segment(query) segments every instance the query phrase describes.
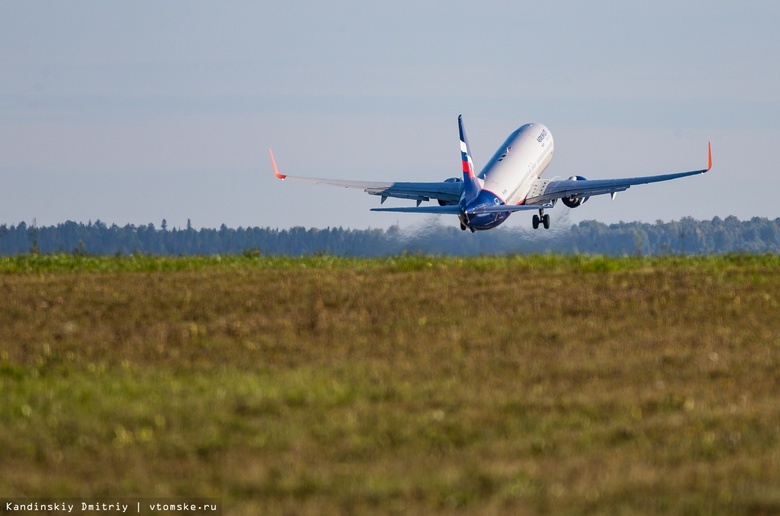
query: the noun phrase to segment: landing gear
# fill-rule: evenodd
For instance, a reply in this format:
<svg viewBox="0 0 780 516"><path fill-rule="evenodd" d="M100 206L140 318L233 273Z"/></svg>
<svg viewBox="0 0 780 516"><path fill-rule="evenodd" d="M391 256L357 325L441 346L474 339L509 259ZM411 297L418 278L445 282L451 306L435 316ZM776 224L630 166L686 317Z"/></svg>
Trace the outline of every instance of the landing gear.
<svg viewBox="0 0 780 516"><path fill-rule="evenodd" d="M460 227L462 231L466 231L468 229L473 233L476 231L475 228L466 225L461 222Z"/></svg>
<svg viewBox="0 0 780 516"><path fill-rule="evenodd" d="M534 215L532 219L532 223L533 229L538 229L540 222L546 230L550 228L551 220L549 214L544 214L544 209L539 209L539 215Z"/></svg>
<svg viewBox="0 0 780 516"><path fill-rule="evenodd" d="M462 231L470 230L473 233L477 230L469 224L469 218L464 214L460 216L460 227Z"/></svg>

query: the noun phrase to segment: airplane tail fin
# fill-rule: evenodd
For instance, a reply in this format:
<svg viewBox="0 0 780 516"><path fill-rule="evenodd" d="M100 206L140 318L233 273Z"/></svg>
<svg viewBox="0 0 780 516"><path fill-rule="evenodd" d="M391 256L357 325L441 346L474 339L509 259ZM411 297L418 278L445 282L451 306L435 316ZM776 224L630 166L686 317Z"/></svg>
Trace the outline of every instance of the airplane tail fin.
<svg viewBox="0 0 780 516"><path fill-rule="evenodd" d="M481 186L475 175L472 157L470 149L463 124L462 115L459 115L458 120L463 177L464 185L465 200L468 202L476 198L481 190Z"/></svg>

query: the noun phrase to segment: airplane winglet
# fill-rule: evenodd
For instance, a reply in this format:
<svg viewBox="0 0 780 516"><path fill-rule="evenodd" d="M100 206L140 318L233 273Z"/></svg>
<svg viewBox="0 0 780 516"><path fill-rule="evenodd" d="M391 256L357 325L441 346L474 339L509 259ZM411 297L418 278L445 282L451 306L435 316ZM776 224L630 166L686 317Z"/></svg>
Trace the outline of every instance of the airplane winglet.
<svg viewBox="0 0 780 516"><path fill-rule="evenodd" d="M711 142L708 142L708 166L705 172L710 170L711 169L713 164L712 161L712 157Z"/></svg>
<svg viewBox="0 0 780 516"><path fill-rule="evenodd" d="M287 176L279 172L276 164L272 150L269 147L270 157L274 173L277 178L281 180L285 180Z"/></svg>

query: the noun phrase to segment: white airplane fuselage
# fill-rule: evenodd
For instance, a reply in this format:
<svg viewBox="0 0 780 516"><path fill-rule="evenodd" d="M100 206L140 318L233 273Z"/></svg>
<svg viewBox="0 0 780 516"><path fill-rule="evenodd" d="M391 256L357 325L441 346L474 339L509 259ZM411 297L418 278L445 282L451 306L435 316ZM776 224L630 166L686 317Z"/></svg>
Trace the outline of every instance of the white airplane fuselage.
<svg viewBox="0 0 780 516"><path fill-rule="evenodd" d="M480 205L519 205L524 203L534 183L544 172L552 160L554 151L554 141L550 130L542 124L528 123L515 130L498 149L477 177L482 189L477 198L468 203L468 208L473 209ZM472 230L482 230L494 228L507 219L511 212L477 214L470 217L461 215L461 223Z"/></svg>

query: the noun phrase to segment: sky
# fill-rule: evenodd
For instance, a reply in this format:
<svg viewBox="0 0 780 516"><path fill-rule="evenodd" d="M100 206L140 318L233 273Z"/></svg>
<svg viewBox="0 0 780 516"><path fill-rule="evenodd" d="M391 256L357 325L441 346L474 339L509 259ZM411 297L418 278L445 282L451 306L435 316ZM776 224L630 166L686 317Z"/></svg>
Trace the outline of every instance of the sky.
<svg viewBox="0 0 780 516"><path fill-rule="evenodd" d="M6 0L0 3L0 223L52 225L70 220L142 225L167 220L168 227L248 227L411 228L436 221L433 215L370 212L380 199L355 190L277 181L273 176L267 149L272 148L281 172L293 175L376 181L436 181L461 174L456 116L463 114L476 168L480 170L509 133L526 122L544 123L555 137L556 153L545 177L580 175L592 179L660 174L705 168L707 141L712 141L714 167L710 173L667 183L633 187L613 200L602 195L571 211L560 203L550 212L554 223L678 220L683 217L780 217L777 143L780 139L780 30L780 3L772 1L537 2L484 0L477 3L452 0L373 2L344 0L271 2L145 1L122 2ZM530 226L530 213L512 215L506 225ZM411 204L390 199L385 206ZM438 221L458 224L453 216Z"/></svg>

